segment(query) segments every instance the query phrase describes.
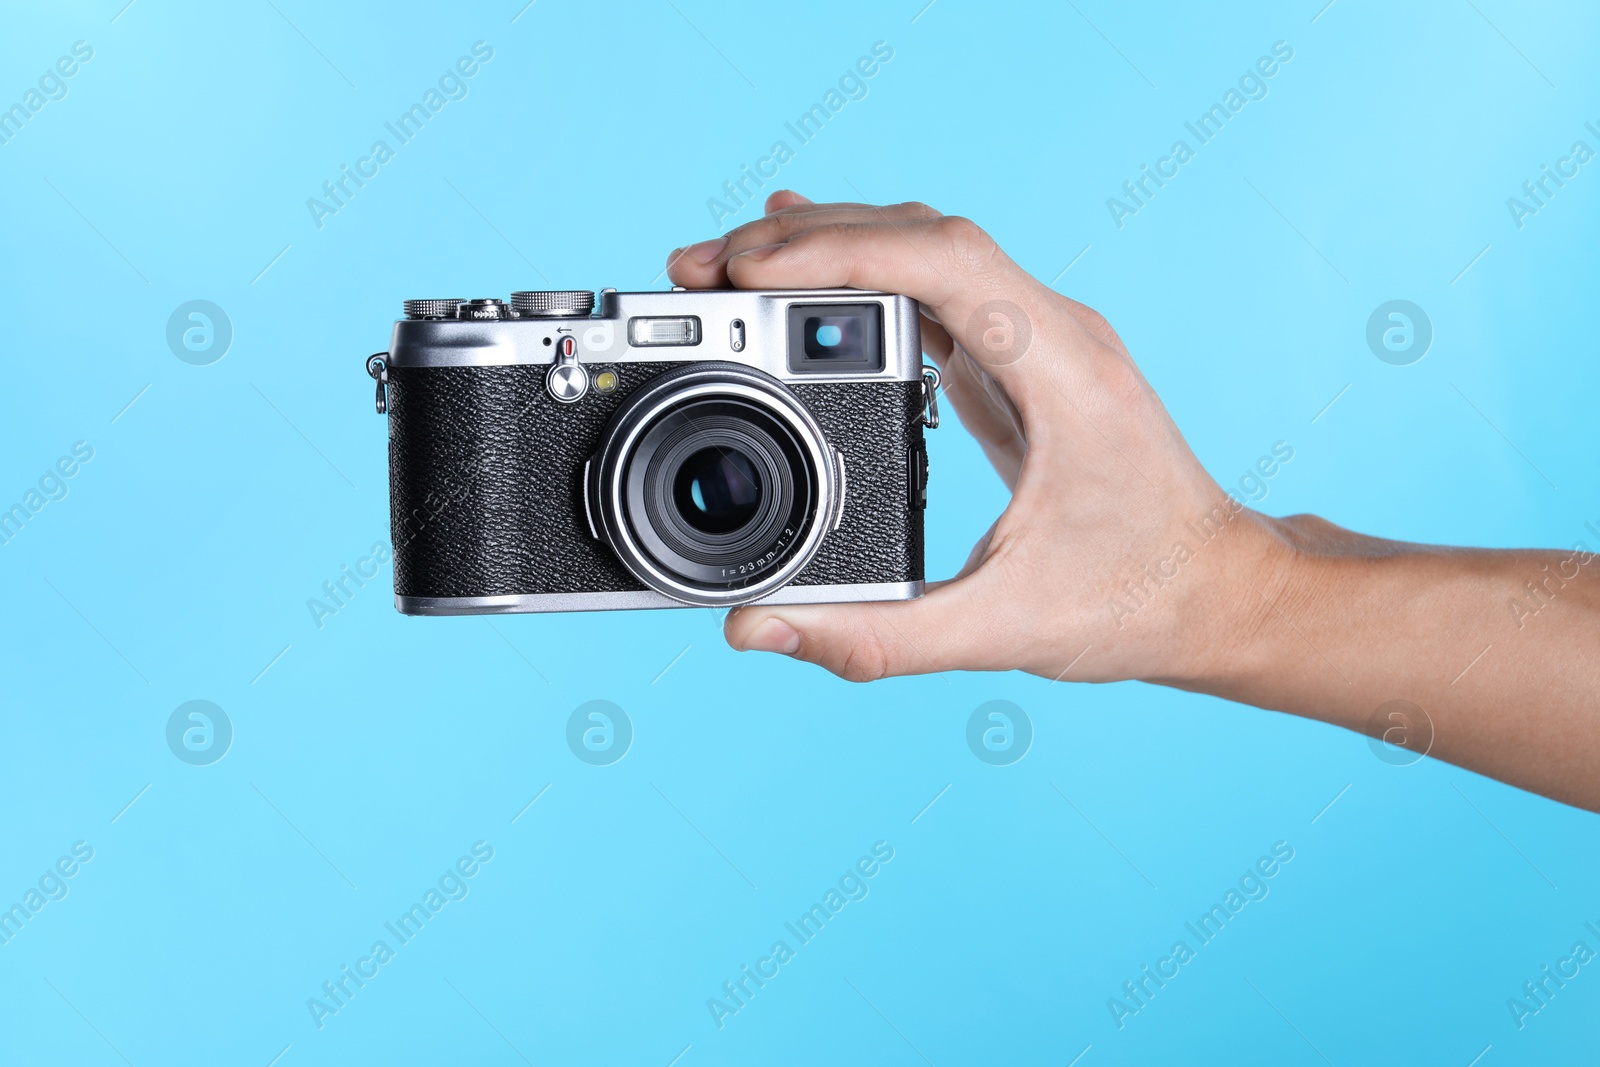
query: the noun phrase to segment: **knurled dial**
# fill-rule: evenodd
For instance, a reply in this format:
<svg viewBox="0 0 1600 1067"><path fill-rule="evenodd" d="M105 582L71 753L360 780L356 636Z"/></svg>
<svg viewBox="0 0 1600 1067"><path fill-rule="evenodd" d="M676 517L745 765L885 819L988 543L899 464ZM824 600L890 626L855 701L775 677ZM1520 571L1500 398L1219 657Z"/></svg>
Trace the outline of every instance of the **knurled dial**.
<svg viewBox="0 0 1600 1067"><path fill-rule="evenodd" d="M460 299L414 299L404 301L404 312L407 317L413 319L455 319L458 307L466 301Z"/></svg>
<svg viewBox="0 0 1600 1067"><path fill-rule="evenodd" d="M590 291L519 291L512 294L512 306L519 316L540 317L588 317L594 308L594 294Z"/></svg>

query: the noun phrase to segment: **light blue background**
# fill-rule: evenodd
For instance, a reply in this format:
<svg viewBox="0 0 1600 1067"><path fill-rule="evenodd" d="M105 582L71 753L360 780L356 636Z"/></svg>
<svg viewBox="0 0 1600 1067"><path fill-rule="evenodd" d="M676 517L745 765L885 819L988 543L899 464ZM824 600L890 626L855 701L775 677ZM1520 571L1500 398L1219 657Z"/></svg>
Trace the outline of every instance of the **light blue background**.
<svg viewBox="0 0 1600 1067"><path fill-rule="evenodd" d="M1574 544L1600 516L1594 401L1600 162L1591 163L1519 231L1504 202L1600 121L1596 11L1581 3L1444 2L1002 5L959 0L773 6L654 0L612 7L558 0L426 5L94 0L10 5L0 20L0 104L10 105L80 39L95 55L0 152L6 388L0 394L0 505L9 506L80 439L95 455L1 552L0 904L16 900L79 839L96 855L0 954L0 1062L100 1064L569 1063L1081 1063L1547 1063L1591 1053L1600 1013L1600 969L1588 967L1519 1032L1505 1003L1600 921L1596 818L1430 760L1399 769L1341 730L1156 687L955 674L851 687L803 664L728 651L709 611L418 620L393 612L386 571L318 629L306 601L387 535L384 431L361 360L384 346L402 297L494 295L546 286L656 288L669 249L720 233L706 204L879 40L895 55L774 180L820 199L921 200L980 221L1024 267L1109 316L1208 468L1227 486L1280 440L1296 449L1261 504L1403 539L1510 546ZM1006 496L955 421L932 436L929 573L950 574ZM1105 1005L1279 839L1297 850L1270 888L1119 1032ZM869 889L719 1031L705 1004L880 839L896 850ZM478 840L495 859L321 1031L305 1005ZM1104 203L1281 39L1295 58L1120 231ZM480 39L494 59L322 229L305 204ZM1427 357L1406 368L1380 363L1363 340L1369 312L1393 297L1424 306L1436 331ZM580 763L563 740L570 711L600 697L625 707L637 732L630 752L607 768ZM1037 734L1021 762L993 768L966 748L966 717L991 698L1025 707ZM197 697L226 708L236 737L220 763L186 766L165 745L167 716ZM224 306L236 332L225 359L192 367L166 347L167 316L191 298Z"/></svg>

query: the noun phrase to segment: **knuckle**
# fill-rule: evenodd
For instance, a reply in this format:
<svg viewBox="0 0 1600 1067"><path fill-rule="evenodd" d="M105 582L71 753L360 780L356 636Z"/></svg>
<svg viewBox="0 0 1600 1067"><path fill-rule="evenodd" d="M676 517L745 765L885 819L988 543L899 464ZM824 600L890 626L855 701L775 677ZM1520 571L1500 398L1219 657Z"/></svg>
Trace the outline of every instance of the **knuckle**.
<svg viewBox="0 0 1600 1067"><path fill-rule="evenodd" d="M1094 377L1096 383L1112 409L1124 412L1140 409L1145 401L1146 386L1143 378L1130 361L1107 353L1105 357L1093 361Z"/></svg>
<svg viewBox="0 0 1600 1067"><path fill-rule="evenodd" d="M955 265L970 271L978 271L987 268L993 261L998 252L998 245L984 230L970 219L960 216L940 216L930 224Z"/></svg>
<svg viewBox="0 0 1600 1067"><path fill-rule="evenodd" d="M1126 352L1120 338L1111 324L1103 315L1094 309L1074 301L1069 310L1085 331L1096 340L1115 350Z"/></svg>
<svg viewBox="0 0 1600 1067"><path fill-rule="evenodd" d="M856 638L845 647L843 660L830 670L846 680L858 683L875 681L889 675L890 661L887 651L882 642L876 635L868 634Z"/></svg>
<svg viewBox="0 0 1600 1067"><path fill-rule="evenodd" d="M765 217L762 221L768 224L770 233L783 237L789 237L815 227L817 225L814 214L801 210L793 211L784 210Z"/></svg>
<svg viewBox="0 0 1600 1067"><path fill-rule="evenodd" d="M1100 313L1092 308L1081 305L1077 312L1087 328L1099 334L1109 334L1114 332L1108 320Z"/></svg>
<svg viewBox="0 0 1600 1067"><path fill-rule="evenodd" d="M726 254L787 240L804 231L809 226L804 215L773 213L743 224L729 233L729 244Z"/></svg>
<svg viewBox="0 0 1600 1067"><path fill-rule="evenodd" d="M736 243L742 247L754 247L779 241L791 234L794 230L794 217L775 214L756 219L738 228L730 238L730 246Z"/></svg>
<svg viewBox="0 0 1600 1067"><path fill-rule="evenodd" d="M942 217L941 213L925 203L918 201L910 201L897 205L897 211L919 220L928 220Z"/></svg>
<svg viewBox="0 0 1600 1067"><path fill-rule="evenodd" d="M847 245L857 240L870 231L871 225L854 221L835 220L824 223L815 224L800 230L789 237L789 243L810 245L821 244L826 246Z"/></svg>
<svg viewBox="0 0 1600 1067"><path fill-rule="evenodd" d="M834 220L817 227L815 232L827 237L845 239L853 238L871 229L871 224L850 220Z"/></svg>

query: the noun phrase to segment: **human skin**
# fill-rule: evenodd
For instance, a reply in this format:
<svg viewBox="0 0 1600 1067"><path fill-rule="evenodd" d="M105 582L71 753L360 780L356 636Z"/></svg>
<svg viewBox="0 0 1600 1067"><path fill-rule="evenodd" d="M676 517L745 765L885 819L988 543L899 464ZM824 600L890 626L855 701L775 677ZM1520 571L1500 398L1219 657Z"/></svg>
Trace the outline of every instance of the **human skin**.
<svg viewBox="0 0 1600 1067"><path fill-rule="evenodd" d="M1376 734L1397 724L1377 710L1392 700L1410 701L1432 721L1431 755L1576 806L1600 811L1600 557L1574 550L1487 550L1407 544L1353 533L1310 514L1273 519L1233 502L1206 472L1105 318L1028 276L975 223L919 205L815 204L788 190L769 197L764 218L669 255L671 281L685 287L763 289L846 287L902 293L921 302L923 347L943 372L944 393L1013 495L959 573L917 600L893 603L746 607L729 614L724 631L733 648L794 655L852 681L949 670L1014 670L1081 683L1136 679L1209 694ZM986 303L1006 300L1031 330L1027 347L997 345ZM1423 719L1404 720L1412 748L1428 741ZM1192 550L1182 563L1170 562L1179 541ZM1158 583L1145 568L1176 575Z"/></svg>

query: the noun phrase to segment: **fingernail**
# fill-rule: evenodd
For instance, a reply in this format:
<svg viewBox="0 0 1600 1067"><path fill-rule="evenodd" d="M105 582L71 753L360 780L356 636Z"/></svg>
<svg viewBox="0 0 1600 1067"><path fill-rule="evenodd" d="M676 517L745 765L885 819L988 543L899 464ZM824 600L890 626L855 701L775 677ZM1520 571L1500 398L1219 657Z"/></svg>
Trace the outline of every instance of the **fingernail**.
<svg viewBox="0 0 1600 1067"><path fill-rule="evenodd" d="M728 239L724 237L703 241L687 247L682 251L687 255L702 265L708 264L718 256L727 245Z"/></svg>
<svg viewBox="0 0 1600 1067"><path fill-rule="evenodd" d="M750 635L746 642L746 651L758 651L793 655L798 651L800 644L800 636L790 625L778 618L770 618L758 626Z"/></svg>
<svg viewBox="0 0 1600 1067"><path fill-rule="evenodd" d="M739 258L759 261L767 258L783 247L783 243L775 243L748 250L733 258Z"/></svg>

